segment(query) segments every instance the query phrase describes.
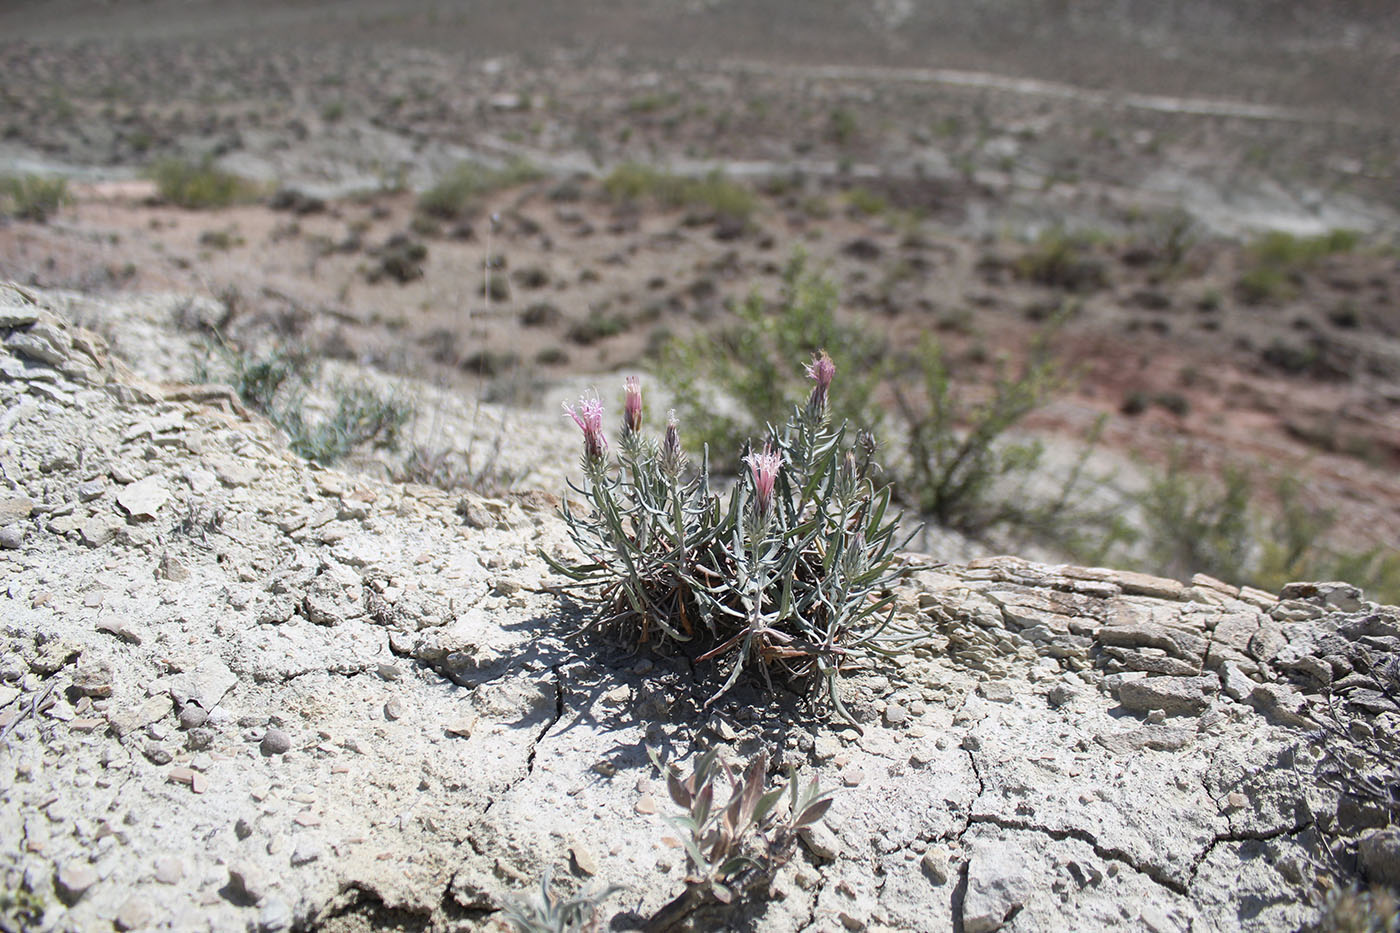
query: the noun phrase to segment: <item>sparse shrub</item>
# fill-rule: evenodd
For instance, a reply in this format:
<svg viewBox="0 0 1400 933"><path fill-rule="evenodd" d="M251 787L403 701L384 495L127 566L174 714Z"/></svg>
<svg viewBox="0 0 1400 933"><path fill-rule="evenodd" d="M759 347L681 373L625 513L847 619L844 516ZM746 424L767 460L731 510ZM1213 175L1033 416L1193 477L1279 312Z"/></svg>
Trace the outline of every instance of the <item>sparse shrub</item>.
<svg viewBox="0 0 1400 933"><path fill-rule="evenodd" d="M585 433L584 486L570 486L586 505L581 513L567 499L560 511L584 560L570 566L545 555L550 564L579 586L594 588L601 597L594 623L615 630L629 645L681 646L696 660L720 659L729 668L726 679L707 705L729 690L746 667L757 666L770 686L774 678L851 721L836 687L842 669L860 654L892 652L908 636L892 631L893 597L885 591L897 577L895 520L887 520L890 487L877 489L871 479L873 445L848 443L846 426L831 428L826 399L835 369L823 353L807 369L816 383L806 406L796 408L785 426L744 458L749 470L731 490L725 506L710 489L709 463L703 457L697 474L688 479L675 420L670 421L661 445L641 436L641 392L636 380L628 381L622 437L614 466L603 434L601 401L585 400L569 413Z"/></svg>
<svg viewBox="0 0 1400 933"><path fill-rule="evenodd" d="M887 199L879 193L868 188L857 186L846 192L846 200L850 209L859 215L868 216L879 216L891 210L891 206Z"/></svg>
<svg viewBox="0 0 1400 933"><path fill-rule="evenodd" d="M1088 234L1073 234L1061 229L1053 229L1042 234L1031 249L1016 261L1014 268L1018 276L1041 285L1077 292L1089 292L1104 288L1108 284L1106 267L1103 261L1091 253L1095 238Z"/></svg>
<svg viewBox="0 0 1400 933"><path fill-rule="evenodd" d="M1301 237L1277 231L1265 234L1253 242L1246 250L1247 267L1236 282L1236 289L1239 299L1251 305L1293 298L1308 272L1326 256L1354 251L1360 243L1359 233L1347 230L1334 230L1317 236Z"/></svg>
<svg viewBox="0 0 1400 933"><path fill-rule="evenodd" d="M539 899L530 901L507 901L502 908L502 913L519 933L589 933L600 928L598 908L610 895L624 889L613 884L599 891L581 893L571 897L557 896L551 891L551 873L547 868L541 878Z"/></svg>
<svg viewBox="0 0 1400 933"><path fill-rule="evenodd" d="M652 917L646 929L669 930L693 912L709 904L730 905L742 900L750 892L771 880L775 871L790 858L800 831L823 820L833 801L829 791L821 788L816 779L804 785L791 773L787 781L765 791L768 758L762 752L739 775L712 750L699 755L689 775L684 777L674 763L664 767L655 749L647 748L656 769L664 774L669 795L683 815L666 819L677 831L687 855L686 890Z"/></svg>
<svg viewBox="0 0 1400 933"><path fill-rule="evenodd" d="M556 305L546 302L541 302L530 305L520 313L520 321L523 326L530 327L550 327L556 325L562 318L562 314Z"/></svg>
<svg viewBox="0 0 1400 933"><path fill-rule="evenodd" d="M1329 893L1324 904L1322 915L1315 927L1316 933L1400 933L1400 903L1395 894L1383 888L1375 888L1364 891L1350 887L1333 888Z"/></svg>
<svg viewBox="0 0 1400 933"><path fill-rule="evenodd" d="M830 139L838 146L846 146L855 140L859 132L859 124L854 112L844 107L836 107L829 115L827 130Z"/></svg>
<svg viewBox="0 0 1400 933"><path fill-rule="evenodd" d="M44 223L60 209L73 201L65 178L47 178L31 174L22 176L0 178L0 215L10 215L22 220Z"/></svg>
<svg viewBox="0 0 1400 933"><path fill-rule="evenodd" d="M828 277L808 271L805 255L796 252L784 270L780 296L771 302L752 292L735 310L737 322L697 338L672 342L663 353L663 370L677 400L677 409L688 430L688 441L709 446L716 463L728 468L743 439L782 415L787 400L801 389L801 368L791 363L824 348L832 348L836 364L844 374L842 395L833 401L833 417L877 432L882 421L873 394L885 369L886 345L869 330L839 321L836 316L838 290ZM721 386L728 398L720 397Z"/></svg>
<svg viewBox="0 0 1400 933"><path fill-rule="evenodd" d="M1055 494L1045 502L1012 490L1039 475L1044 450L1039 441L1011 441L1009 432L1068 382L1050 352L1050 342L1063 320L1063 315L1054 317L1038 334L1022 363L1014 371L1000 363L989 394L976 398L952 378L953 368L941 343L930 335L922 340L918 352L919 390L908 387L914 379L894 381L895 406L904 423L908 447L907 474L900 479L901 493L944 525L977 536L997 527L1016 527L1067 545L1067 539L1100 527L1108 535L1113 525L1105 515L1081 514L1075 500L1084 479L1082 467L1095 446L1102 422L1091 431L1078 463Z"/></svg>
<svg viewBox="0 0 1400 933"><path fill-rule="evenodd" d="M402 429L413 415L413 406L405 400L382 396L366 386L336 385L337 410L328 418L314 423L306 420L304 410L304 390L315 373L316 361L306 352L277 346L262 356L238 352L222 342L215 345L224 360L232 386L244 403L257 410L288 435L290 448L308 459L329 465L363 443L396 450ZM198 382L211 381L206 363L196 375Z"/></svg>
<svg viewBox="0 0 1400 933"><path fill-rule="evenodd" d="M572 342L582 345L591 345L601 340L616 336L626 331L628 322L624 316L599 309L592 309L584 320L575 322L568 328L566 335Z"/></svg>
<svg viewBox="0 0 1400 933"><path fill-rule="evenodd" d="M377 262L366 271L366 278L371 283L376 283L387 276L402 285L424 276L424 264L428 255L428 246L404 233L398 233L391 236L384 244L373 252Z"/></svg>
<svg viewBox="0 0 1400 933"><path fill-rule="evenodd" d="M441 220L450 221L464 217L477 207L481 198L493 192L525 184L543 177L541 171L526 160L514 160L501 169L492 169L470 162L460 163L435 185L422 193L418 201L419 212Z"/></svg>
<svg viewBox="0 0 1400 933"><path fill-rule="evenodd" d="M1186 451L1178 448L1171 453L1166 471L1153 478L1139 500L1144 512L1144 534L1152 565L1159 572L1185 579L1200 571L1231 581L1243 579L1253 540L1249 509L1254 488L1247 471L1228 464L1215 479L1188 472Z"/></svg>
<svg viewBox="0 0 1400 933"><path fill-rule="evenodd" d="M700 178L681 176L636 164L618 166L603 182L604 191L611 200L625 203L651 200L666 207L705 211L707 219L735 222L747 222L757 208L757 199L749 188L726 177L717 171Z"/></svg>
<svg viewBox="0 0 1400 933"><path fill-rule="evenodd" d="M337 408L330 418L311 424L304 420L302 407L298 404L288 405L273 418L289 435L291 449L299 455L324 465L334 463L362 444L394 450L398 447L402 430L413 416L413 406L404 400L382 396L367 387L338 385L335 389Z"/></svg>
<svg viewBox="0 0 1400 933"><path fill-rule="evenodd" d="M179 159L166 159L155 163L149 170L149 175L156 184L159 197L165 202L186 209L214 209L227 207L237 202L250 200L257 195L256 186L242 178L215 168L209 159L197 163Z"/></svg>

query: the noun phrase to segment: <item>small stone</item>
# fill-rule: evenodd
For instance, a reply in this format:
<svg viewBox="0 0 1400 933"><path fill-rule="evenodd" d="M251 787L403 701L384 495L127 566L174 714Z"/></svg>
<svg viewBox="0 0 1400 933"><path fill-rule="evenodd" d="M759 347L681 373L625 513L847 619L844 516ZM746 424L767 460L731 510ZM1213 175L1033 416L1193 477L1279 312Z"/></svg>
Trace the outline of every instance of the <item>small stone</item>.
<svg viewBox="0 0 1400 933"><path fill-rule="evenodd" d="M260 752L266 757L286 754L292 747L292 742L290 736L282 730L271 726L265 733L260 743Z"/></svg>
<svg viewBox="0 0 1400 933"><path fill-rule="evenodd" d="M182 729L193 729L203 725L208 718L208 712L196 704L190 702L182 708L179 715L179 724Z"/></svg>
<svg viewBox="0 0 1400 933"><path fill-rule="evenodd" d="M391 721L395 721L401 719L405 714L404 706L398 697L392 697L384 704L384 714L386 718Z"/></svg>
<svg viewBox="0 0 1400 933"><path fill-rule="evenodd" d="M1361 839L1358 850L1361 863L1369 880L1374 883L1400 887L1400 830L1389 828L1371 832Z"/></svg>
<svg viewBox="0 0 1400 933"><path fill-rule="evenodd" d="M639 798L633 808L638 814L647 815L655 814L657 811L656 801L649 793Z"/></svg>
<svg viewBox="0 0 1400 933"><path fill-rule="evenodd" d="M117 735L123 736L160 721L172 711L173 703L169 696L162 694L146 698L141 704L135 706L125 705L112 710L108 714L108 719Z"/></svg>
<svg viewBox="0 0 1400 933"><path fill-rule="evenodd" d="M167 500L169 494L160 475L152 475L125 486L117 495L117 503L134 521L153 520Z"/></svg>
<svg viewBox="0 0 1400 933"><path fill-rule="evenodd" d="M376 670L378 676L385 681L393 681L397 680L402 676L402 672L397 666L387 663L378 663Z"/></svg>
<svg viewBox="0 0 1400 933"><path fill-rule="evenodd" d="M1051 707L1058 709L1073 701L1077 695L1075 690L1065 683L1057 683L1047 693L1047 701Z"/></svg>
<svg viewBox="0 0 1400 933"><path fill-rule="evenodd" d="M114 924L118 930L126 931L138 929L150 925L154 918L154 911L150 903L142 897L131 897L122 905L114 919Z"/></svg>
<svg viewBox="0 0 1400 933"><path fill-rule="evenodd" d="M242 861L229 864L229 886L233 893L252 903L257 903L265 896L270 886L265 873L255 865Z"/></svg>
<svg viewBox="0 0 1400 933"><path fill-rule="evenodd" d="M58 894L65 902L71 905L79 899L85 892L99 881L98 874L92 865L84 861L70 861L59 869L55 881Z"/></svg>
<svg viewBox="0 0 1400 933"><path fill-rule="evenodd" d="M1213 675L1202 677L1151 676L1136 680L1123 680L1118 692L1118 698L1124 707L1135 712L1147 713L1158 708L1168 715L1196 715L1204 711L1210 704L1208 691L1219 684L1218 678Z"/></svg>
<svg viewBox="0 0 1400 933"><path fill-rule="evenodd" d="M571 856L578 871L586 876L593 876L597 874L599 867L596 857L589 848L581 843L574 843L570 849Z"/></svg>
<svg viewBox="0 0 1400 933"><path fill-rule="evenodd" d="M258 926L260 933L278 933L291 927L293 918L291 908L280 897L267 897L259 913Z"/></svg>
<svg viewBox="0 0 1400 933"><path fill-rule="evenodd" d="M294 866L301 866L317 861L321 857L323 850L319 843L309 839L305 839L298 842L293 851L289 861Z"/></svg>
<svg viewBox="0 0 1400 933"><path fill-rule="evenodd" d="M172 754L163 746L156 742L148 741L142 745L142 753L153 765L162 766L169 764L173 758Z"/></svg>
<svg viewBox="0 0 1400 933"><path fill-rule="evenodd" d="M818 823L802 828L799 832L800 839L813 856L830 861L835 861L841 850L841 845L833 830L824 823Z"/></svg>
<svg viewBox="0 0 1400 933"><path fill-rule="evenodd" d="M101 496L105 490L106 484L102 479L98 478L81 482L77 488L77 492L79 500L85 502L91 501Z"/></svg>
<svg viewBox="0 0 1400 933"><path fill-rule="evenodd" d="M949 876L948 857L941 849L933 848L926 851L920 862L921 869L927 878L935 885L940 886L947 883Z"/></svg>
<svg viewBox="0 0 1400 933"><path fill-rule="evenodd" d="M113 688L113 676L111 666L107 661L96 661L89 663L80 663L73 675L73 689L81 695L100 699L111 696Z"/></svg>
<svg viewBox="0 0 1400 933"><path fill-rule="evenodd" d="M1166 721L1166 714L1164 710L1160 709L1153 709L1146 715L1146 722L1153 724L1160 724Z"/></svg>
<svg viewBox="0 0 1400 933"><path fill-rule="evenodd" d="M79 531L84 544L90 547L100 547L110 542L121 527L120 523L110 516L102 515L89 517L80 524Z"/></svg>
<svg viewBox="0 0 1400 933"><path fill-rule="evenodd" d="M161 883L171 885L179 883L183 876L183 864L180 859L172 856L160 856L154 862L156 880Z"/></svg>
<svg viewBox="0 0 1400 933"><path fill-rule="evenodd" d="M909 711L904 707L898 704L890 704L886 709L884 715L885 720L888 725L895 726L903 724L909 720Z"/></svg>
<svg viewBox="0 0 1400 933"><path fill-rule="evenodd" d="M29 518L33 511L34 502L26 496L0 498L0 525L8 525Z"/></svg>
<svg viewBox="0 0 1400 933"><path fill-rule="evenodd" d="M862 768L855 767L848 767L842 772L841 779L843 784L848 787L854 787L860 785L865 779L865 774Z"/></svg>
<svg viewBox="0 0 1400 933"><path fill-rule="evenodd" d="M249 821L245 818L239 818L234 825L234 830L236 838L240 840L244 840L252 836L253 828Z"/></svg>
<svg viewBox="0 0 1400 933"><path fill-rule="evenodd" d="M170 782L191 785L197 773L191 768L180 766L171 769L166 779Z"/></svg>
<svg viewBox="0 0 1400 933"><path fill-rule="evenodd" d="M182 582L190 578L190 572L178 559L168 555L163 555L157 569L157 577L173 582Z"/></svg>
<svg viewBox="0 0 1400 933"><path fill-rule="evenodd" d="M0 529L0 548L11 550L18 550L24 545L25 537L25 528L18 523L7 525Z"/></svg>
<svg viewBox="0 0 1400 933"><path fill-rule="evenodd" d="M1248 805L1248 800L1243 793L1236 792L1232 792L1227 795L1227 804L1230 808L1235 810L1242 809Z"/></svg>

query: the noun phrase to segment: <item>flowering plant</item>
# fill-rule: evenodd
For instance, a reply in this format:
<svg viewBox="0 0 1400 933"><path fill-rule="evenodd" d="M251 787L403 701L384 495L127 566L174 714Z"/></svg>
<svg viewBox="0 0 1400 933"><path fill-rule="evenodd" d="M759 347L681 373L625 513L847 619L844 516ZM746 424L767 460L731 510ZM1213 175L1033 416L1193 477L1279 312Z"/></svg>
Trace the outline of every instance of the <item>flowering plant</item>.
<svg viewBox="0 0 1400 933"><path fill-rule="evenodd" d="M795 406L787 423L741 459L749 469L730 490L726 503L711 489L707 448L695 473L688 475L673 413L660 446L641 434L641 384L627 380L623 430L614 464L601 428L602 404L593 398L568 411L584 433L583 485L569 484L587 508L577 511L567 497L560 512L585 561L571 565L544 557L577 585L598 588L603 601L595 623L618 631L630 643L681 646L696 660L718 659L728 667L726 680L707 705L730 689L747 666L755 665L771 688L774 676L818 702L828 699L839 716L851 720L836 689L839 674L862 652L890 653L915 636L892 628L894 598L889 589L898 576L897 553L908 540L896 541L897 519L888 516L890 487L877 488L871 478L874 443L866 434L851 443L845 425L831 426L827 398L836 372L830 358L821 352L806 369L814 384L806 405Z"/></svg>

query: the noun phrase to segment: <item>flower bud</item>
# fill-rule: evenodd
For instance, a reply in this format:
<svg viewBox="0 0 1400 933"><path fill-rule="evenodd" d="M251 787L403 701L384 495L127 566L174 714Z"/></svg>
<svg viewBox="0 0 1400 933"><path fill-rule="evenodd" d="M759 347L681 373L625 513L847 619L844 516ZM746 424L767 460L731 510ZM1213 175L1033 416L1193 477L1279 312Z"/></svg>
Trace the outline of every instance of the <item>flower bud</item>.
<svg viewBox="0 0 1400 933"><path fill-rule="evenodd" d="M585 459L593 463L599 463L603 460L608 446L602 428L603 407L601 401L595 398L580 398L577 410L565 404L564 409L584 433Z"/></svg>
<svg viewBox="0 0 1400 933"><path fill-rule="evenodd" d="M640 432L642 425L642 398L639 378L630 375L625 381L625 391L623 421L624 435L635 435Z"/></svg>
<svg viewBox="0 0 1400 933"><path fill-rule="evenodd" d="M808 402L808 412L814 416L822 416L825 412L828 399L828 392L835 373L834 363L826 352L822 349L805 368L807 376L813 380L815 384Z"/></svg>

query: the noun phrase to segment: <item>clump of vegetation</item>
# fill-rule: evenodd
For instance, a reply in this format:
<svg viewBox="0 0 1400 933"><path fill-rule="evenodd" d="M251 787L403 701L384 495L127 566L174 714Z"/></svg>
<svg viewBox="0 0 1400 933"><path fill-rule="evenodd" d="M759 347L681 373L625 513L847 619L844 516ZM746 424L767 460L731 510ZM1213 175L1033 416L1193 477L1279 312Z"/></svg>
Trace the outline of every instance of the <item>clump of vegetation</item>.
<svg viewBox="0 0 1400 933"><path fill-rule="evenodd" d="M502 913L519 933L585 933L599 929L598 907L611 895L623 889L619 886L611 885L599 891L580 893L570 897L554 894L551 889L551 873L547 868L541 878L539 899L530 901L509 901L502 906Z"/></svg>
<svg viewBox="0 0 1400 933"><path fill-rule="evenodd" d="M1400 555L1379 547L1355 551L1329 546L1326 538L1336 521L1333 511L1306 501L1301 483L1288 476L1259 481L1257 471L1227 463L1215 477L1189 471L1186 451L1174 450L1166 466L1135 499L1143 511L1140 562L1148 569L1185 579L1198 571L1233 582L1245 582L1276 593L1287 582L1302 580L1347 580L1363 588L1371 598L1388 603L1400 603ZM1118 558L1124 562L1136 562L1126 553Z"/></svg>
<svg viewBox="0 0 1400 933"><path fill-rule="evenodd" d="M326 465L335 462L363 444L397 450L403 429L415 412L411 403L395 397L386 397L363 385L335 385L336 409L328 418L312 421L305 417L304 392L316 370L316 361L304 351L275 347L263 356L236 351L221 341L216 346L228 369L228 380L243 402L264 415L288 435L291 450L306 458ZM196 374L197 381L208 382L212 378L206 367Z"/></svg>
<svg viewBox="0 0 1400 933"><path fill-rule="evenodd" d="M791 362L831 347L835 363L844 374L842 395L832 401L834 418L875 432L882 421L873 396L886 369L887 346L868 329L841 322L836 315L838 291L829 277L809 271L805 255L795 253L783 272L781 291L776 301L768 301L754 292L735 308L736 322L695 339L672 341L663 352L663 368L691 443L709 447L716 463L727 468L737 463L727 451L737 450L745 438L781 416L789 398L801 391L802 371Z"/></svg>
<svg viewBox="0 0 1400 933"><path fill-rule="evenodd" d="M398 448L403 429L414 415L413 405L401 399L383 396L364 386L336 385L334 389L337 410L329 417L315 422L306 422L302 405L291 405L279 411L273 420L289 435L291 450L309 460L326 465L336 462L358 447L366 445L393 450Z"/></svg>
<svg viewBox="0 0 1400 933"><path fill-rule="evenodd" d="M0 929L20 931L39 930L42 926L46 910L43 898L21 886L17 886L12 889L0 890Z"/></svg>
<svg viewBox="0 0 1400 933"><path fill-rule="evenodd" d="M846 200L850 209L861 216L878 216L889 212L892 208L887 198L878 192L862 186L856 186L846 192Z"/></svg>
<svg viewBox="0 0 1400 933"><path fill-rule="evenodd" d="M647 930L671 930L693 913L707 905L732 905L772 879L775 870L790 858L799 831L823 820L833 801L829 791L821 789L816 779L804 785L792 774L787 781L765 791L768 758L760 753L739 775L712 750L698 756L690 774L684 777L674 763L664 767L655 749L647 749L655 767L665 775L669 796L683 814L667 820L677 830L687 855L686 890L649 919Z"/></svg>
<svg viewBox="0 0 1400 933"><path fill-rule="evenodd" d="M11 216L23 220L44 223L60 209L71 203L72 199L66 180L62 178L50 178L32 174L16 177L0 177L0 215Z"/></svg>
<svg viewBox="0 0 1400 933"><path fill-rule="evenodd" d="M726 177L718 170L700 178L682 176L636 164L625 164L616 168L603 182L604 191L611 200L627 203L649 200L667 207L704 211L707 218L735 223L748 221L757 209L757 198L749 188Z"/></svg>
<svg viewBox="0 0 1400 933"><path fill-rule="evenodd" d="M251 200L258 195L257 187L245 179L215 168L211 159L195 162L179 159L164 159L151 166L148 174L156 184L159 197L162 201L182 208L195 210L225 208L235 203Z"/></svg>
<svg viewBox="0 0 1400 933"><path fill-rule="evenodd" d="M1052 493L1029 494L1027 486L1041 475L1045 447L1037 440L1013 440L1015 427L1069 383L1049 346L1064 319L1062 315L1052 318L1037 335L1023 361L1015 368L1000 360L989 392L975 395L952 379L953 368L943 345L931 334L921 341L917 358L920 379L900 380L893 385L896 404L907 438L908 458L900 484L902 494L943 525L979 537L995 529L1005 529L1087 555L1100 553L1121 534L1121 520L1106 511L1089 510L1082 503L1084 487L1091 481L1084 470L1104 425L1102 419L1092 428L1072 469Z"/></svg>
<svg viewBox="0 0 1400 933"><path fill-rule="evenodd" d="M621 444L614 464L602 429L603 404L587 398L569 412L584 433L584 486L570 486L587 507L580 513L567 500L560 511L584 560L573 565L545 558L578 586L596 589L601 597L595 623L617 632L631 645L681 646L698 660L720 659L729 668L724 683L706 705L730 690L744 670L756 667L770 687L774 678L851 721L836 687L841 673L858 655L891 653L912 636L892 631L893 597L886 592L898 575L896 521L887 518L891 488L877 488L871 479L873 446L848 442L846 425L832 428L827 401L835 366L823 353L807 369L815 384L806 406L795 408L789 421L743 459L749 470L731 490L726 506L711 490L708 459L702 459L698 473L688 477L676 421L670 420L662 444L641 437L641 393L636 379L628 381Z"/></svg>
<svg viewBox="0 0 1400 933"><path fill-rule="evenodd" d="M1089 233L1072 233L1062 229L1052 229L1043 233L1031 248L1014 263L1014 270L1019 277L1042 285L1074 292L1089 292L1101 289L1109 285L1105 262L1093 254L1096 238Z"/></svg>
<svg viewBox="0 0 1400 933"><path fill-rule="evenodd" d="M1376 888L1365 891L1350 887L1344 887L1331 890L1324 904L1322 915L1315 928L1320 933L1400 933L1400 901L1394 893L1383 888Z"/></svg>
<svg viewBox="0 0 1400 933"><path fill-rule="evenodd" d="M1251 304L1261 304L1290 298L1296 295L1308 272L1326 257L1355 250L1360 242L1360 234L1349 230L1334 230L1328 233L1310 237L1301 237L1278 231L1267 233L1251 244L1246 251L1247 267L1236 282L1236 292L1241 301Z"/></svg>
<svg viewBox="0 0 1400 933"><path fill-rule="evenodd" d="M418 200L418 211L424 215L446 221L456 220L465 217L478 207L481 198L491 193L529 183L543 178L543 172L526 160L518 159L497 170L469 162L461 162L436 184L421 194Z"/></svg>
<svg viewBox="0 0 1400 933"><path fill-rule="evenodd" d="M575 343L586 346L622 334L627 330L628 322L625 316L596 308L589 311L587 317L570 325L566 332L567 339Z"/></svg>

